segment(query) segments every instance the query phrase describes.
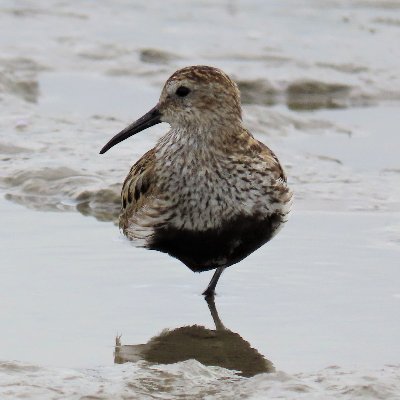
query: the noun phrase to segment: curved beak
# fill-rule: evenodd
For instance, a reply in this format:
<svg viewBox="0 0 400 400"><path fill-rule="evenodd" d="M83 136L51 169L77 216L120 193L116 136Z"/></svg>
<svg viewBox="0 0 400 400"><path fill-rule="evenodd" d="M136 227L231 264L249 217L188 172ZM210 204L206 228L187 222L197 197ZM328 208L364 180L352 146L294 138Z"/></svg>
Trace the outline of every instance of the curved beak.
<svg viewBox="0 0 400 400"><path fill-rule="evenodd" d="M162 114L159 110L157 105L147 113L136 121L134 122L116 135L101 149L100 154L104 154L106 152L112 147L117 144L123 141L133 135L152 126L162 122L160 118Z"/></svg>

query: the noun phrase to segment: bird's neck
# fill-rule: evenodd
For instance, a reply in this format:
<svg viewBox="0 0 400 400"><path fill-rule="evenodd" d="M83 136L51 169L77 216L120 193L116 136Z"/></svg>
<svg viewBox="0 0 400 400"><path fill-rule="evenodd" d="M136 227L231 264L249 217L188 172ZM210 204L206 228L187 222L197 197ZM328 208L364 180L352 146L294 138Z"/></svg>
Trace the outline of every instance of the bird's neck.
<svg viewBox="0 0 400 400"><path fill-rule="evenodd" d="M248 135L240 124L225 125L215 125L211 127L206 125L171 127L170 131L160 139L156 146L157 150L161 156L181 155L185 153L204 156L208 153L225 153L233 149L232 145L245 135Z"/></svg>

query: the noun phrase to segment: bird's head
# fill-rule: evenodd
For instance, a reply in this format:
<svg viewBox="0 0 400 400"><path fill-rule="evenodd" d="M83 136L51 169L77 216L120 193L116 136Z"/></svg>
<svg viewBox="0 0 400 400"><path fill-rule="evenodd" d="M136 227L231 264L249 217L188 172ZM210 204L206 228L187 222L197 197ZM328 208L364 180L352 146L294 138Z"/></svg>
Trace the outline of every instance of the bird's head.
<svg viewBox="0 0 400 400"><path fill-rule="evenodd" d="M221 70L213 67L205 66L191 66L176 71L166 82L157 105L147 113L115 136L106 144L100 152L102 154L118 143L139 132L161 122L168 122L172 128L179 128L188 129L201 127L205 130L222 125L240 124L241 116L240 94L236 84Z"/></svg>

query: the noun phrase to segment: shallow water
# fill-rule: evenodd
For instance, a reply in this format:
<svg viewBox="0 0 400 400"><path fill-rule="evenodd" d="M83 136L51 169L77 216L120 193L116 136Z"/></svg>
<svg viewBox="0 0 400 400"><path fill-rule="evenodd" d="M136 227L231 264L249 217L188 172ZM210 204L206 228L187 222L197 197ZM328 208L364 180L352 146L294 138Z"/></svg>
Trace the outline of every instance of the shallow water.
<svg viewBox="0 0 400 400"><path fill-rule="evenodd" d="M115 2L104 1L79 3L7 1L1 2L0 71L0 192L12 202L0 201L1 280L0 285L0 398L177 398L305 398L309 399L400 398L399 304L400 200L399 126L400 82L400 2L394 1L230 1L185 3L179 2ZM163 81L178 67L201 62L221 67L236 79L242 92L245 125L276 152L286 168L297 199L289 222L274 240L222 276L215 308L227 331L217 333L209 309L200 294L210 279L210 273L195 275L177 261L159 253L134 248L120 236L113 223L118 215L120 186L131 164L169 128L163 123L100 156L98 152L111 136L156 104ZM215 359L223 358L239 365L249 356L264 362L269 372L247 378L233 373ZM214 352L188 357L183 348L200 347L210 339L210 348L228 349L235 344L243 353L234 360ZM177 334L186 347L163 341ZM205 327L186 331L179 328L195 325ZM155 352L157 342L167 353ZM115 339L120 335L121 346L115 348ZM115 365L114 359L133 362Z"/></svg>
<svg viewBox="0 0 400 400"><path fill-rule="evenodd" d="M141 344L168 328L197 324L212 328L213 324L207 305L200 294L210 278L211 273L194 274L179 262L161 253L135 248L118 235L114 226L72 214L34 213L15 205L3 203L1 241L4 245L1 291L5 308L2 313L2 320L7 322L1 333L3 358L63 366L89 366L113 363L114 336L122 333L122 344ZM400 225L400 219L390 214L323 212L296 212L278 237L238 265L227 270L220 283L216 304L221 320L227 328L238 333L278 368L290 372L310 371L333 364L349 367L368 367L397 362L400 356L400 321L395 318L400 302L398 261L400 254L400 244L390 236ZM317 239L313 231L319 226L324 228ZM286 251L290 242L290 257L281 257Z"/></svg>

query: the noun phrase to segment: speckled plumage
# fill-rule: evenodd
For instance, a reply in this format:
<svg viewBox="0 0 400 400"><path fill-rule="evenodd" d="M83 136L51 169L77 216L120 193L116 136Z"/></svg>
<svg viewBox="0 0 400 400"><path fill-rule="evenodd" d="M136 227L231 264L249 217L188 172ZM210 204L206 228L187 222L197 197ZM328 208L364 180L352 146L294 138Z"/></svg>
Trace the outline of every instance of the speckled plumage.
<svg viewBox="0 0 400 400"><path fill-rule="evenodd" d="M222 269L239 261L273 237L286 220L290 207L292 196L286 182L286 177L277 158L269 148L254 138L242 125L239 92L235 83L224 73L218 69L205 66L194 66L178 70L166 81L158 105L148 114L152 121L170 123L171 129L131 169L124 183L122 191L122 209L120 217L120 227L126 236L142 246L166 252L179 259L195 272L217 268ZM105 150L122 140L138 131L135 123L122 132L122 139L115 140ZM176 95L182 87L189 89L189 94L182 96ZM145 128L150 124L141 122L139 131Z"/></svg>

